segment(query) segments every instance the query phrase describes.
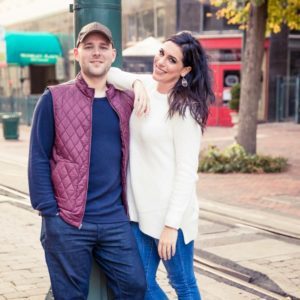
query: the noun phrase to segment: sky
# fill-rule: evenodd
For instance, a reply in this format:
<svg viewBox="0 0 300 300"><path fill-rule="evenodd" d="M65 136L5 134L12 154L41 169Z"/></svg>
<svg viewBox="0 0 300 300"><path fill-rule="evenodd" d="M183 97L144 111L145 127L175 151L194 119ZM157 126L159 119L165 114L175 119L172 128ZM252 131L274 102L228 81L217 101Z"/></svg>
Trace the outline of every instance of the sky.
<svg viewBox="0 0 300 300"><path fill-rule="evenodd" d="M69 11L69 4L73 4L73 0L0 0L0 26L3 26L7 25L21 22L27 20L39 18L43 16L49 15L61 11Z"/></svg>

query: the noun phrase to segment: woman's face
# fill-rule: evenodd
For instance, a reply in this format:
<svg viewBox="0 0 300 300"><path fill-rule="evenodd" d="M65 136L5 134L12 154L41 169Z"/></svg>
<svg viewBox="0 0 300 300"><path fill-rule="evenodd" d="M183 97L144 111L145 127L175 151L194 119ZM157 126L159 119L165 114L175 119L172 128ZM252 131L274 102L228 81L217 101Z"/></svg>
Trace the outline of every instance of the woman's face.
<svg viewBox="0 0 300 300"><path fill-rule="evenodd" d="M184 67L183 62L183 56L181 48L177 45L170 41L166 41L163 45L158 54L154 56L153 71L153 79L157 81L161 84L167 84L173 87L176 83L180 77L184 76L190 71L191 67Z"/></svg>

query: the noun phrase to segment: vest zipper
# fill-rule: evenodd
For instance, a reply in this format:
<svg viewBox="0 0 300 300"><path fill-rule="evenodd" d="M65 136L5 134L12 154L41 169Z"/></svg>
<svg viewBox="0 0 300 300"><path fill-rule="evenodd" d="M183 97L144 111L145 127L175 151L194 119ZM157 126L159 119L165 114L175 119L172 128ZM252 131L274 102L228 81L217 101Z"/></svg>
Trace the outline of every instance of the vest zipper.
<svg viewBox="0 0 300 300"><path fill-rule="evenodd" d="M78 228L80 230L82 227L82 222L85 211L87 199L88 188L89 180L90 162L91 150L92 134L92 130L93 112L93 108L94 94L91 102L90 109L91 113L90 114L91 118L90 129L90 139L89 148L88 165L87 180L86 193L84 205L84 208L81 220L81 223Z"/></svg>
<svg viewBox="0 0 300 300"><path fill-rule="evenodd" d="M109 98L107 94L106 95L108 100L111 106L118 116L119 120L119 124L121 136L121 139L122 147L126 148L125 147L123 144L124 142L124 137L121 124L121 120L120 115L116 108L115 108L113 104ZM124 158L123 157L123 150L121 150L122 154L121 169L121 176L122 192L125 193L127 192L125 191L123 191L123 187L122 180L124 180L122 175L123 171L122 165L123 163ZM126 215L129 216L129 211L128 204L124 201L122 201L124 204L126 212ZM126 173L125 176L127 176Z"/></svg>

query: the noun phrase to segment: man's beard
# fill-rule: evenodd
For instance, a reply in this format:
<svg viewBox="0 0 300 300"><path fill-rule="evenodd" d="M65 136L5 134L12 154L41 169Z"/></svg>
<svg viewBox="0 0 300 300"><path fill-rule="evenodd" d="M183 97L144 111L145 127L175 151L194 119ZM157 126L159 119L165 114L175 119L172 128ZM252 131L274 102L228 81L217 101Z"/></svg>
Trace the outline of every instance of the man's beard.
<svg viewBox="0 0 300 300"><path fill-rule="evenodd" d="M100 70L96 70L92 68L86 68L86 72L84 72L87 76L93 78L97 78L106 76L108 72L111 67L111 64L107 65L104 66L106 67L102 69L102 67Z"/></svg>

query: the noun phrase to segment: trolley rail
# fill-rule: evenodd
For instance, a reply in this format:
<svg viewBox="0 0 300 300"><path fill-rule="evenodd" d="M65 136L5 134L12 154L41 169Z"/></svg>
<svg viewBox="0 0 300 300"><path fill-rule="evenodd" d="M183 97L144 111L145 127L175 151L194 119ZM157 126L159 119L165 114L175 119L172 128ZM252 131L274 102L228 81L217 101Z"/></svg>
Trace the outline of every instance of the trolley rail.
<svg viewBox="0 0 300 300"><path fill-rule="evenodd" d="M196 255L194 258L194 265L196 270L203 271L212 275L216 278L218 278L228 284L234 285L242 289L259 296L263 299L276 300L285 300L289 299L294 300L300 299L291 295L287 295L283 293L278 293L257 285L251 281L251 276L242 273L200 257ZM241 224L276 235L287 237L293 239L300 240L300 234L299 236L292 233L280 231L269 226L265 226L242 220L238 218L226 216L218 213L207 210L201 210L201 217L216 223L222 223L236 226ZM6 186L0 185L0 202L12 202L18 205L24 206L27 208L31 208L29 196L27 194L12 188Z"/></svg>

